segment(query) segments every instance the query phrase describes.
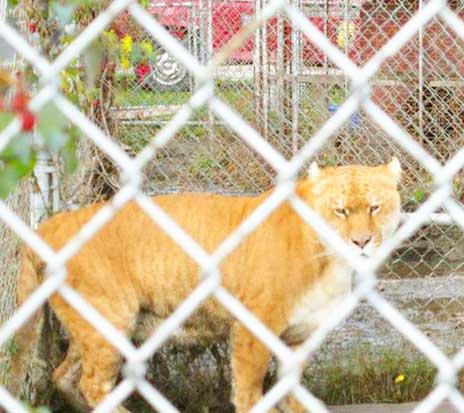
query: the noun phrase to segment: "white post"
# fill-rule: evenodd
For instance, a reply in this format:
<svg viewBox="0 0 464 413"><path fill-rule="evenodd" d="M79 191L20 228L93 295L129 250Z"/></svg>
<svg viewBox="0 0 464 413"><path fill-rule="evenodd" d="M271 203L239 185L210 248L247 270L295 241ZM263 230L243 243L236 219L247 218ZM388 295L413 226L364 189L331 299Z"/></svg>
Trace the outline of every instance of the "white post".
<svg viewBox="0 0 464 413"><path fill-rule="evenodd" d="M56 166L52 158L48 152L40 149L37 154L37 160L33 172L35 180L30 196L30 224L33 229L37 229L39 223L49 216L52 213L57 212L60 208L59 183L59 179ZM41 139L35 131L34 139L40 148Z"/></svg>
<svg viewBox="0 0 464 413"><path fill-rule="evenodd" d="M299 85L301 50L301 32L294 29L291 30L291 66L292 110L292 156L298 151L299 145L299 135L298 131L299 125L300 99L300 83ZM302 9L303 2L299 0L295 0L294 2L299 9Z"/></svg>
<svg viewBox="0 0 464 413"><path fill-rule="evenodd" d="M206 28L207 26L206 35L206 61L211 60L214 54L213 43L213 0L207 0L206 5ZM215 126L215 118L213 112L208 107L208 126L210 138L214 137L216 135Z"/></svg>
<svg viewBox="0 0 464 413"><path fill-rule="evenodd" d="M260 27L255 31L254 40L253 67L254 85L255 107L255 111L256 121L259 126L259 131L263 134L264 129L263 112L263 95L265 90L263 86L263 71L264 73L263 57L262 36L262 27ZM262 0L255 0L255 17L258 17L262 8Z"/></svg>
<svg viewBox="0 0 464 413"><path fill-rule="evenodd" d="M2 67L6 70L10 70L15 65L16 59L16 53L13 53L12 49L4 44L3 47L6 46L6 50L4 50L1 54L0 67ZM0 0L0 22L6 21L7 17L8 9L7 0Z"/></svg>
<svg viewBox="0 0 464 413"><path fill-rule="evenodd" d="M419 136L420 142L423 142L424 137L423 124L424 100L423 92L424 82L424 63L423 58L424 54L423 35L423 26L420 26L419 33L419 63L418 61L419 67L419 80L418 78L419 86L418 103L419 103L418 107L419 111ZM419 11L422 11L423 5L423 0L419 0Z"/></svg>
<svg viewBox="0 0 464 413"><path fill-rule="evenodd" d="M6 17L7 0L0 0L0 20L1 22L5 21Z"/></svg>
<svg viewBox="0 0 464 413"><path fill-rule="evenodd" d="M270 68L269 55L269 51L267 45L268 41L268 37L267 24L263 24L261 28L262 30L261 32L262 36L261 40L262 54L263 84L263 108L263 127L262 133L265 139L269 139L269 103L270 99L269 92L269 76ZM262 7L266 4L268 0L262 0Z"/></svg>
<svg viewBox="0 0 464 413"><path fill-rule="evenodd" d="M285 104L284 105L285 97L285 83L284 79L286 74L286 64L284 54L285 35L284 34L284 22L282 14L279 13L277 17L277 33L276 31L277 40L276 61L275 70L273 74L275 80L270 82L270 94L274 97L270 102L273 111L281 115L278 120L280 133L284 133L284 125L283 116Z"/></svg>
<svg viewBox="0 0 464 413"><path fill-rule="evenodd" d="M50 205L50 187L48 171L47 172L49 159L45 153L42 151L37 154L37 162L33 172L35 180L30 196L31 214L31 225L35 230L38 225L44 218L48 216L48 209Z"/></svg>
<svg viewBox="0 0 464 413"><path fill-rule="evenodd" d="M33 173L35 180L30 196L31 215L30 219L32 228L36 229L39 223L46 218L52 213L57 212L60 208L59 185L59 179L57 171L52 158L46 151L39 151L37 155L37 161Z"/></svg>

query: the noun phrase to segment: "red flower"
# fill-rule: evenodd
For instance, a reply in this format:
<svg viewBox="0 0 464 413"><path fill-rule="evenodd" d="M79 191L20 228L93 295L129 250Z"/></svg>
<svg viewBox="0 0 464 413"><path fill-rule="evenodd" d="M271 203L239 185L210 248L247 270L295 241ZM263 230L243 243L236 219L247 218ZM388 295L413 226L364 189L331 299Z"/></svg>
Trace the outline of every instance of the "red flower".
<svg viewBox="0 0 464 413"><path fill-rule="evenodd" d="M150 73L150 66L146 63L138 65L135 69L135 73L139 80L142 81L143 81L146 76Z"/></svg>
<svg viewBox="0 0 464 413"><path fill-rule="evenodd" d="M27 132L32 132L36 124L36 117L33 113L26 109L26 110L20 112L21 120L22 131Z"/></svg>
<svg viewBox="0 0 464 413"><path fill-rule="evenodd" d="M26 109L29 100L29 96L23 91L21 90L22 89L18 90L14 97L12 99L11 104L11 108L15 111L20 112Z"/></svg>
<svg viewBox="0 0 464 413"><path fill-rule="evenodd" d="M34 33L37 31L37 24L33 22L31 22L28 24L28 28L29 32Z"/></svg>

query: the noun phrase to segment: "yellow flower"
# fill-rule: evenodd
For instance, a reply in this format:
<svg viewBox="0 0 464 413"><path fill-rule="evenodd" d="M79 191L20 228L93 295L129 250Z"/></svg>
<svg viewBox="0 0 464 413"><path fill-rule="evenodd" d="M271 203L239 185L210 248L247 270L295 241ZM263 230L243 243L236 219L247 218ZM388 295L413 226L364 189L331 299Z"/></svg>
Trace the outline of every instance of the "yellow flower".
<svg viewBox="0 0 464 413"><path fill-rule="evenodd" d="M398 374L394 380L394 383L397 384L398 384L404 381L405 380L405 376L403 374L399 374L399 376Z"/></svg>
<svg viewBox="0 0 464 413"><path fill-rule="evenodd" d="M357 29L355 24L352 22L346 22L346 21L342 23L341 24L338 29L337 39L337 43L340 48L345 48L346 44L347 39L348 40L348 44L350 44L354 37Z"/></svg>
<svg viewBox="0 0 464 413"><path fill-rule="evenodd" d="M153 46L151 42L147 41L141 41L140 44L140 46L143 51L147 56L151 56L153 53Z"/></svg>
<svg viewBox="0 0 464 413"><path fill-rule="evenodd" d="M131 36L130 35L126 35L122 38L121 43L121 50L125 55L129 55L131 53L133 45L133 40Z"/></svg>
<svg viewBox="0 0 464 413"><path fill-rule="evenodd" d="M60 77L60 89L66 93L70 92L71 91L72 83L67 72L63 71Z"/></svg>
<svg viewBox="0 0 464 413"><path fill-rule="evenodd" d="M129 69L131 65L130 61L127 57L123 56L120 57L120 62L121 66L124 70L128 70Z"/></svg>

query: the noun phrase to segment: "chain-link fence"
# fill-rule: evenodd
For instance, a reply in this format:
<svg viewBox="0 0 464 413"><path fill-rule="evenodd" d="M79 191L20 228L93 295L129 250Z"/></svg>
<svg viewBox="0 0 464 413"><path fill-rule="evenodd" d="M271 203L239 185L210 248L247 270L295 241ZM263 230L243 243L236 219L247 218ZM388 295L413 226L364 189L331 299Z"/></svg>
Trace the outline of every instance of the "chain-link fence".
<svg viewBox="0 0 464 413"><path fill-rule="evenodd" d="M268 345L279 360L290 365L314 352L323 339L365 299L344 327L351 336L364 339L370 344L401 347L405 337L439 370L438 384L416 411L429 411L447 395L462 411L464 404L452 380L462 363L463 250L461 197L462 108L464 5L457 1L322 1L228 1L154 2L145 10L133 2L118 0L80 34L53 64L38 58L35 50L18 39L9 25L0 25L0 37L33 65L52 92L31 104L36 111L50 98L99 150L92 153L98 158L96 170L105 183L97 185L82 174L94 193L86 192L86 201L114 196L113 202L85 226L86 239L112 218L114 211L132 198L210 274L157 333L137 350L65 285L60 270L73 251L77 251L85 240L76 236L61 252L52 252L1 203L0 216L55 271L33 297L0 329L0 342L4 346L28 316L56 290L124 354L129 367L145 361L189 314L206 294L211 294ZM241 228L250 231L292 193L288 179L301 170L306 161L316 157L322 165L349 163L377 164L397 154L404 168L402 190L404 211L415 213L373 260L357 261L335 235L329 240L358 272L359 283L336 315L294 355L218 285L217 260L242 240ZM268 190L277 181L273 194L210 257L140 193L140 186L149 194L189 190L249 194ZM114 139L104 135L54 88L52 80L97 37L104 33L111 21L119 61L112 84L111 123L102 126ZM127 375L97 411L109 411L136 388L157 410L176 410L139 375ZM289 389L313 411L326 411L298 382L297 371L290 369L253 411L271 406ZM322 223L293 197L290 204L319 232L326 230ZM0 404L14 412L26 411L2 390ZM385 333L377 313L390 322L401 334ZM372 287L375 272L379 276L381 295ZM8 133L0 133L0 146L14 138ZM345 345L345 335L333 344L338 350ZM136 178L142 167L146 178L142 185ZM10 292L0 306L9 306ZM121 185L120 174L128 178ZM360 324L350 321L362 317ZM436 222L430 225L433 211ZM457 353L451 360L445 356ZM393 302L399 312L384 297Z"/></svg>
<svg viewBox="0 0 464 413"><path fill-rule="evenodd" d="M335 112L351 93L351 77L342 70L311 40L302 31L293 29L286 16L276 15L260 28L215 71L215 88L217 96L232 107L287 159L297 153ZM462 42L458 35L440 19L436 18L421 27L398 53L387 58L370 80L372 100L391 117L417 142L442 163L455 155L462 145ZM189 190L234 193L253 193L265 191L271 186L275 175L272 169L217 116L206 110L195 114L178 133L179 138L169 142L146 169L145 190L149 193ZM461 342L462 299L461 274L462 231L443 215L442 222L425 226L403 244L380 271L388 288L398 288L398 297L406 312L450 352ZM125 14L117 20L118 35L122 42L128 35L136 43L149 41L159 53L146 72L138 59L126 69L121 68L115 85L114 134L131 153L138 153L189 97L192 90L192 76L178 63L172 64L168 54L142 30ZM365 65L426 4L421 1L398 2L342 1L300 1L295 4L332 44L360 66ZM386 160L393 154L400 156L406 171L402 186L404 211L413 212L429 195L433 188L433 179L429 172L409 154L404 152L363 110L359 110L330 138L317 156L321 164L330 165L357 162L371 165ZM199 2L155 5L148 10L202 62L208 61L263 5L255 1L225 2ZM438 294L436 276L454 282L453 293ZM462 199L462 177L457 173L453 183L456 199ZM462 16L464 6L458 2L449 2L450 9ZM426 281L431 296L412 292ZM162 71L172 76L170 85L162 84ZM449 340L450 329L455 337Z"/></svg>
<svg viewBox="0 0 464 413"><path fill-rule="evenodd" d="M288 20L276 15L215 71L216 93L259 131L285 157L290 158L337 109L350 93L350 79L318 47L298 30L291 30ZM421 28L399 54L385 61L371 81L373 100L419 142L441 161L448 159L460 146L461 115L460 90L462 44L454 32L437 19ZM206 110L195 115L179 133L184 139L175 140L160 152L156 161L149 166L146 190L150 193L185 190L206 190L246 193L260 192L269 188L273 177L272 170L231 132L219 118ZM114 133L130 152L137 153L188 98L192 89L192 76L142 30L126 14L118 19L116 27L121 41L128 37L138 44L148 42L157 51L155 60L147 62L139 54L126 69L120 68L115 86ZM420 2L310 1L297 3L305 15L341 50L359 65L364 64L424 5ZM254 1L226 2L203 2L156 5L148 9L171 33L178 37L202 63L210 57L253 16L259 4ZM352 116L349 123L338 131L319 155L321 162L328 165L348 162L376 163L400 152L382 130L360 111ZM390 275L407 272L417 277L438 272L459 270L459 264L446 257L455 255L449 244L460 244L454 227L433 226L421 233L426 239L431 231L436 242L433 248L426 242L416 242L396 260L405 267L389 271ZM402 156L408 172L403 189L405 209L411 211L429 195L431 187L431 177L410 157ZM460 199L460 178L455 178L456 195ZM463 5L449 4L458 15Z"/></svg>

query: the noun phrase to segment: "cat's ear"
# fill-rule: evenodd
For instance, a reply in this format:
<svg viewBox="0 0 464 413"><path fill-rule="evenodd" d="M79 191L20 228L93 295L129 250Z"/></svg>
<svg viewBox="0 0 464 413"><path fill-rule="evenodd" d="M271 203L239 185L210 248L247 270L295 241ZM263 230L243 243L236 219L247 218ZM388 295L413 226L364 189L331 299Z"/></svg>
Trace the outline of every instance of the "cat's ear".
<svg viewBox="0 0 464 413"><path fill-rule="evenodd" d="M398 158L397 157L393 157L392 159L386 166L389 173L397 183L401 180L402 170L400 162Z"/></svg>
<svg viewBox="0 0 464 413"><path fill-rule="evenodd" d="M308 174L309 178L313 180L317 179L320 175L320 169L316 161L313 161L310 166L308 170Z"/></svg>

